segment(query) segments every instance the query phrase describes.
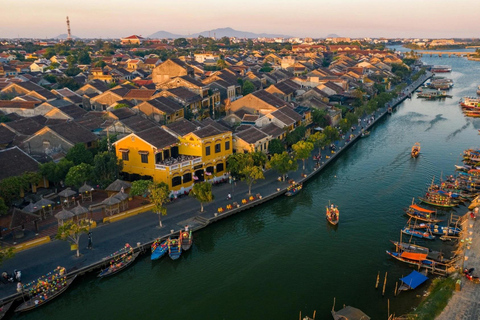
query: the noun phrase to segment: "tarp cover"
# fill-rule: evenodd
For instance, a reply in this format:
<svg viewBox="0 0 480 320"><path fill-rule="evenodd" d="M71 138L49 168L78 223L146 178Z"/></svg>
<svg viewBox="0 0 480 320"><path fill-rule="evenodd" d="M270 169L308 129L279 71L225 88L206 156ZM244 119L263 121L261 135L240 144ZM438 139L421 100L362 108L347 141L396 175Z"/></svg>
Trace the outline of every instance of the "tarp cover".
<svg viewBox="0 0 480 320"><path fill-rule="evenodd" d="M427 280L428 280L428 277L416 271L412 271L408 276L401 278L400 279L402 282L412 289L414 289Z"/></svg>
<svg viewBox="0 0 480 320"><path fill-rule="evenodd" d="M356 308L350 306L346 306L346 307L338 311L337 312L333 311L332 312L334 319L339 319L358 320L370 320L370 317L369 317L364 313L360 310Z"/></svg>
<svg viewBox="0 0 480 320"><path fill-rule="evenodd" d="M414 204L409 207L417 211L427 213L435 213L435 211L425 209L417 205Z"/></svg>
<svg viewBox="0 0 480 320"><path fill-rule="evenodd" d="M405 251L401 253L401 257L404 258L412 260L421 261L426 259L427 258L427 254L421 253L409 252L405 252Z"/></svg>

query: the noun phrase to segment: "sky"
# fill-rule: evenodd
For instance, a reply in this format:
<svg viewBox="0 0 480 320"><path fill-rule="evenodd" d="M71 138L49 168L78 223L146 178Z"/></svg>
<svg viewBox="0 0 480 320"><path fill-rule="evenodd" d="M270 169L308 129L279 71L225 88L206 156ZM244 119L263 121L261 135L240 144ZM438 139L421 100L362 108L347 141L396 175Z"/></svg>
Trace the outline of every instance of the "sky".
<svg viewBox="0 0 480 320"><path fill-rule="evenodd" d="M281 34L298 37L325 37L330 34L354 38L359 37L444 38L458 37L469 38L480 38L480 0L244 0L240 1L220 0L85 0L78 1L60 0L1 0L2 22L0 26L0 38L50 38L67 33L66 16L69 16L72 35L85 38L118 38L136 34L146 37L158 31L167 31L172 33L186 35L217 28L230 27L234 29L248 32Z"/></svg>

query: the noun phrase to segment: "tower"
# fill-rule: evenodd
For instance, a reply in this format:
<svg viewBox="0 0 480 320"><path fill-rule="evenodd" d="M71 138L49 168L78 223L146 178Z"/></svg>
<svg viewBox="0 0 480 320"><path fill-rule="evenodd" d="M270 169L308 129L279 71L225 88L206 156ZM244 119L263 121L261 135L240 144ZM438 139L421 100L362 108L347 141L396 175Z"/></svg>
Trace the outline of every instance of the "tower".
<svg viewBox="0 0 480 320"><path fill-rule="evenodd" d="M72 39L71 35L70 24L68 16L67 16L66 20L67 24L67 31L68 33L67 40L71 40Z"/></svg>

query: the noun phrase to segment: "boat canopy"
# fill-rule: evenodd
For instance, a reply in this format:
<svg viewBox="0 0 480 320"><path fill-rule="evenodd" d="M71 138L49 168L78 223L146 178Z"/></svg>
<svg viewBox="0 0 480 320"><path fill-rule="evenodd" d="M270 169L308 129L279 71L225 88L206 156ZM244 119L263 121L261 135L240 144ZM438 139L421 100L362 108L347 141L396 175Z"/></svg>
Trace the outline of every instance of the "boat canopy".
<svg viewBox="0 0 480 320"><path fill-rule="evenodd" d="M422 253L408 252L405 251L401 253L401 257L404 258L417 261L421 261L427 259L427 254Z"/></svg>
<svg viewBox="0 0 480 320"><path fill-rule="evenodd" d="M342 309L336 312L335 311L331 312L334 313L334 319L339 319L358 320L370 320L370 317L363 312L359 309L349 306L347 306Z"/></svg>
<svg viewBox="0 0 480 320"><path fill-rule="evenodd" d="M456 193L446 192L442 190L438 190L438 193L442 195L446 195L447 197L447 195L453 198L457 198L460 196Z"/></svg>
<svg viewBox="0 0 480 320"><path fill-rule="evenodd" d="M425 209L415 204L411 205L410 204L410 208L411 208L417 211L425 213L434 213L436 212L431 210Z"/></svg>
<svg viewBox="0 0 480 320"><path fill-rule="evenodd" d="M429 278L424 275L416 271L413 271L407 276L399 279L411 289L414 289L423 283Z"/></svg>

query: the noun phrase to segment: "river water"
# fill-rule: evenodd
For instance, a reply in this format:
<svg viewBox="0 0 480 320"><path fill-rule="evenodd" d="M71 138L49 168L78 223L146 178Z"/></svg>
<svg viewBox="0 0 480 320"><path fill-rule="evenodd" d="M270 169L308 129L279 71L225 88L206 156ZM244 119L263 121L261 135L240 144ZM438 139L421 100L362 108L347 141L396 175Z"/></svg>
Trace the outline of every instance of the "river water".
<svg viewBox="0 0 480 320"><path fill-rule="evenodd" d="M413 270L387 256L384 250L392 248L389 240L399 240L399 229L407 222L402 209L410 204L413 197L421 196L432 179L454 172L453 164L458 164L463 149L479 146L478 132L480 121L464 117L458 105L459 98L466 95L473 96L480 81L480 63L460 58L423 57L426 64L452 65L453 73L444 75L454 79L453 98L442 101L425 101L415 98L403 102L392 115L380 121L372 131L370 136L359 141L314 179L309 182L301 193L291 198L281 197L251 210L218 222L196 233L193 248L175 262L166 257L152 263L148 256L144 256L129 269L110 279L98 280L93 274L80 278L57 300L25 315L15 315L14 319L70 319L297 319L300 313L311 316L316 309L316 319L331 319L330 311L335 297L337 310L344 304L358 307L374 319L386 319L388 298L391 313L404 314L417 304L425 287L393 297L396 280ZM325 221L325 207L330 202L339 205L342 219L337 229L330 228ZM415 142L421 142L421 156L415 160L410 158L409 152ZM428 243L444 251L449 251L452 247L437 240ZM385 298L381 293L385 271L388 272ZM374 288L378 271L381 275L379 290ZM466 206L461 206L451 212L463 213L467 211Z"/></svg>

